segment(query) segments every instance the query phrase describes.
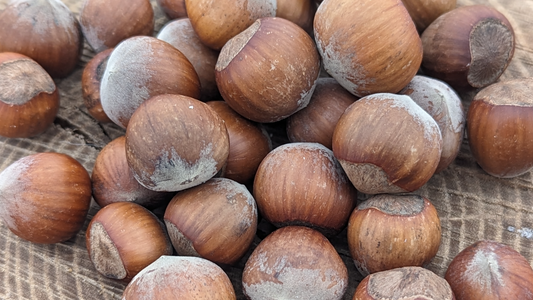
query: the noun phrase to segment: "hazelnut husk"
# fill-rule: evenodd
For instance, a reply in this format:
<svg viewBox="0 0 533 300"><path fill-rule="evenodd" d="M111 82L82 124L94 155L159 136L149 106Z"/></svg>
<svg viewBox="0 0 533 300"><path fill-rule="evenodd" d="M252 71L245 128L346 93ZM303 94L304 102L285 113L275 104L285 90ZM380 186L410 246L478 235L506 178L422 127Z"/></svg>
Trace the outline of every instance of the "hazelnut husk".
<svg viewBox="0 0 533 300"><path fill-rule="evenodd" d="M334 78L328 77L324 77L317 80L316 86L309 103L307 107L290 116L287 120L286 128L288 139L292 142L316 142L321 144L330 149L332 148L332 138L335 127L338 121L348 106L354 103L358 98L351 94L339 84Z"/></svg>
<svg viewBox="0 0 533 300"><path fill-rule="evenodd" d="M100 84L110 55L114 48L110 48L97 54L88 62L83 71L81 80L82 86L82 93L85 105L90 115L98 121L104 123L108 123L112 122L103 110L100 95Z"/></svg>
<svg viewBox="0 0 533 300"><path fill-rule="evenodd" d="M11 138L24 138L38 135L45 131L53 122L59 109L59 93L54 82L47 72L36 62L30 58L21 54L9 52L0 52L0 136Z"/></svg>
<svg viewBox="0 0 533 300"><path fill-rule="evenodd" d="M229 137L223 120L206 104L196 99L181 95L166 94L153 97L141 104L132 117L126 131L126 158L136 180L142 185L149 189L156 191L178 191L193 187L207 181L218 173L226 162L229 152Z"/></svg>
<svg viewBox="0 0 533 300"><path fill-rule="evenodd" d="M125 300L149 300L172 299L179 293L180 299L230 300L236 300L235 292L232 284L226 273L217 265L203 258L179 256L162 256L137 274L124 290L122 297Z"/></svg>
<svg viewBox="0 0 533 300"><path fill-rule="evenodd" d="M531 97L533 90L533 78L522 78L495 83L483 89L475 96L470 105L467 116L467 129L469 145L473 156L483 170L493 176L505 178L515 177L525 173L533 168L533 101Z"/></svg>
<svg viewBox="0 0 533 300"><path fill-rule="evenodd" d="M88 43L91 47L97 53L110 48L113 48L122 41L133 36L148 35L152 35L154 28L154 14L152 6L149 0L130 0L125 3L118 1L94 0L84 0L80 13L80 23L82 31Z"/></svg>
<svg viewBox="0 0 533 300"><path fill-rule="evenodd" d="M399 94L407 95L413 99L418 105L434 118L438 125L442 136L442 148L441 157L435 173L440 172L446 168L454 161L458 154L464 137L466 118L461 99L457 93L447 84L442 81L421 75L416 75L413 79Z"/></svg>
<svg viewBox="0 0 533 300"><path fill-rule="evenodd" d="M329 240L316 230L300 226L289 226L277 230L273 232L260 242L246 262L242 276L243 292L248 299L304 299L315 300L332 299L341 300L348 286L348 271L343 261Z"/></svg>
<svg viewBox="0 0 533 300"><path fill-rule="evenodd" d="M49 244L67 241L76 235L81 229L85 221L89 209L91 198L91 182L87 170L75 159L65 154L57 153L40 153L23 157L12 164L0 173L0 216L7 226L13 233L21 238L34 243Z"/></svg>
<svg viewBox="0 0 533 300"><path fill-rule="evenodd" d="M531 299L533 296L533 270L528 260L510 246L494 241L483 240L474 243L463 250L452 260L446 272L445 277L455 294L457 300L476 299L492 300L505 299Z"/></svg>
<svg viewBox="0 0 533 300"><path fill-rule="evenodd" d="M278 227L292 225L302 225L314 228L329 236L338 233L346 226L349 216L356 204L357 193L331 151L319 143L289 143L278 147L271 151L262 161L257 171L252 190L260 212L264 218Z"/></svg>
<svg viewBox="0 0 533 300"><path fill-rule="evenodd" d="M155 215L145 208L137 204L129 202L116 202L108 205L98 211L89 224L86 233L86 244L90 258L98 272L107 277L128 282L138 273L147 266L163 255L171 255L173 250L169 239L162 223Z"/></svg>
<svg viewBox="0 0 533 300"><path fill-rule="evenodd" d="M251 183L261 162L264 158L272 149L272 142L266 130L258 124L242 117L232 109L223 101L211 101L206 102L224 121L228 132L230 145L229 154L224 170L223 176L243 184Z"/></svg>
<svg viewBox="0 0 533 300"><path fill-rule="evenodd" d="M410 299L445 300L454 300L456 299L449 284L445 280L429 270L419 267L404 267L375 273L364 278L357 287L353 300L397 300Z"/></svg>
<svg viewBox="0 0 533 300"><path fill-rule="evenodd" d="M411 192L423 186L433 175L440 160L442 148L442 137L438 126L434 119L409 97L404 95L382 93L367 96L360 99L348 107L337 123L333 136L332 150L353 184L360 191L367 194Z"/></svg>
<svg viewBox="0 0 533 300"><path fill-rule="evenodd" d="M185 5L188 16L195 31L203 43L212 49L219 50L232 38L243 31L258 19L264 17L271 17L275 16L276 10L276 0L248 1L222 0L215 1L209 0L185 0Z"/></svg>
<svg viewBox="0 0 533 300"><path fill-rule="evenodd" d="M320 72L320 59L314 43L310 36L301 28L295 24L282 18L261 18L245 30L230 40L222 49L215 68L216 81L223 99L227 102L230 107L243 116L253 121L263 123L279 121L288 117L308 105Z"/></svg>
<svg viewBox="0 0 533 300"><path fill-rule="evenodd" d="M74 15L65 4L59 0L22 0L11 2L0 14L0 52L14 52L26 55L38 63L53 77L67 77L77 66L82 48L83 38L78 21Z"/></svg>
<svg viewBox="0 0 533 300"><path fill-rule="evenodd" d="M197 256L202 257L219 264L226 265L231 265L237 262L246 252L252 243L257 229L258 215L255 200L245 186L227 178L213 178L205 183L176 194L165 210L164 219L171 241L178 255Z"/></svg>
<svg viewBox="0 0 533 300"><path fill-rule="evenodd" d="M124 128L128 125L130 117L142 102L154 96L164 94L178 94L200 99L200 82L197 74L193 66L184 54L171 45L154 37L141 36L130 38L122 42L114 49L109 58L101 82L100 90L101 102L104 111L114 123Z"/></svg>
<svg viewBox="0 0 533 300"><path fill-rule="evenodd" d="M323 61L324 69L344 87L353 94L360 97L376 93L397 93L410 82L417 72L422 60L422 44L415 26L408 12L399 0L384 0L380 1L368 0L325 0L320 5L315 15L314 22L314 34L317 47Z"/></svg>
<svg viewBox="0 0 533 300"><path fill-rule="evenodd" d="M441 227L436 208L430 203L428 199L417 195L394 195L380 194L372 197L358 205L351 215L349 220L347 237L349 249L355 264L360 273L364 276L377 272L407 266L426 266L436 255L440 246L441 236Z"/></svg>
<svg viewBox="0 0 533 300"><path fill-rule="evenodd" d="M212 100L217 100L221 98L216 84L215 73L215 67L219 53L203 44L200 40L192 27L190 20L187 18L182 18L168 23L161 29L157 37L159 39L169 43L185 55L194 67L199 77L201 88L201 100L205 101Z"/></svg>
<svg viewBox="0 0 533 300"><path fill-rule="evenodd" d="M424 53L422 65L425 74L449 83L453 88L481 88L496 82L508 66L513 56L515 47L515 37L513 29L506 17L494 8L482 5L472 5L459 7L438 17L423 33L421 37L424 49Z"/></svg>
<svg viewBox="0 0 533 300"><path fill-rule="evenodd" d="M167 17L172 20L173 19L185 18L187 17L187 13L185 5L185 0L156 0L156 2L161 8Z"/></svg>
<svg viewBox="0 0 533 300"><path fill-rule="evenodd" d="M418 31L422 32L436 19L441 15L455 8L458 0L402 0L402 2L406 8L414 22Z"/></svg>
<svg viewBox="0 0 533 300"><path fill-rule="evenodd" d="M121 136L113 140L103 148L96 158L91 178L92 182L92 191L93 197L97 204L101 207L117 202L132 202L148 208L155 208L167 204L175 194L173 193L155 192L144 187L135 179L126 159L125 141L125 137Z"/></svg>

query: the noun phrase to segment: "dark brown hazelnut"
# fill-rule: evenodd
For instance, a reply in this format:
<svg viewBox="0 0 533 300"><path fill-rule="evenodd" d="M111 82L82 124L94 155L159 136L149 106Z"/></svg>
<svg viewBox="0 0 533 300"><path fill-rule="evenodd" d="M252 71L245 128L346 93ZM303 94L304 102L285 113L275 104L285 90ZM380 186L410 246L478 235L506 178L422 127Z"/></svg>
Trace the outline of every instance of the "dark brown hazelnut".
<svg viewBox="0 0 533 300"><path fill-rule="evenodd" d="M183 18L187 17L187 13L185 5L185 0L156 0L157 4L158 4L169 19L174 19Z"/></svg>
<svg viewBox="0 0 533 300"><path fill-rule="evenodd" d="M418 31L422 32L437 18L441 15L455 8L458 0L401 0L408 11L416 26Z"/></svg>
<svg viewBox="0 0 533 300"><path fill-rule="evenodd" d="M360 273L365 276L372 273L407 266L426 266L436 255L440 246L441 236L441 227L436 208L430 203L428 199L417 195L391 195L383 194L374 196L358 205L351 215L349 220L347 237L349 249L355 264Z"/></svg>
<svg viewBox="0 0 533 300"><path fill-rule="evenodd" d="M218 173L226 162L229 152L229 137L223 120L206 104L198 100L186 96L166 94L154 97L142 103L133 115L126 131L126 157L129 165L137 181L147 188L156 191L178 191L193 187L207 181Z"/></svg>
<svg viewBox="0 0 533 300"><path fill-rule="evenodd" d="M98 211L89 224L86 233L86 244L90 258L98 272L107 277L128 282L140 271L163 255L171 255L173 250L169 239L161 221L147 209L137 204L129 202L116 202L108 205Z"/></svg>
<svg viewBox="0 0 533 300"><path fill-rule="evenodd" d="M0 52L14 52L26 55L37 62L53 77L65 77L73 71L79 60L83 42L83 37L77 19L67 6L59 0L21 0L11 2L0 14Z"/></svg>
<svg viewBox="0 0 533 300"><path fill-rule="evenodd" d="M515 38L513 29L506 17L494 8L482 5L472 5L459 7L440 16L423 32L422 37L424 52L422 67L429 76L445 81L455 88L464 88L468 87L481 88L489 85L497 80L505 70L513 57L515 46Z"/></svg>
<svg viewBox="0 0 533 300"><path fill-rule="evenodd" d="M317 231L306 227L298 226L288 226L275 231L262 240L252 253L245 265L242 277L244 295L249 299L296 299L319 300L329 299L336 300L342 299L348 285L348 271L343 261L329 240Z"/></svg>
<svg viewBox="0 0 533 300"><path fill-rule="evenodd" d="M314 15L316 11L316 4L309 0L277 0L276 13L276 17L284 18L296 24L305 30L306 32L311 33L313 26Z"/></svg>
<svg viewBox="0 0 533 300"><path fill-rule="evenodd" d="M478 299L490 300L511 299L533 299L533 270L529 261L518 252L509 246L495 241L482 240L474 243L463 250L452 260L446 272L445 277L455 294L457 300Z"/></svg>
<svg viewBox="0 0 533 300"><path fill-rule="evenodd" d="M110 48L95 55L87 64L83 71L81 80L82 86L82 93L85 105L90 115L98 121L104 123L112 122L105 113L102 107L100 95L100 85L108 60L113 48Z"/></svg>
<svg viewBox="0 0 533 300"><path fill-rule="evenodd" d="M244 117L257 122L275 122L284 119L307 106L309 102L319 75L320 67L320 59L314 43L310 36L301 28L295 24L282 18L260 18L249 27L226 43L221 51L215 69L216 81L222 96L229 106Z"/></svg>
<svg viewBox="0 0 533 300"><path fill-rule="evenodd" d="M59 109L59 93L54 82L47 72L37 63L25 55L9 52L0 52L0 136L11 138L24 138L38 135L45 131L53 122Z"/></svg>
<svg viewBox="0 0 533 300"><path fill-rule="evenodd" d="M0 216L11 231L21 238L35 243L48 244L63 242L75 236L83 226L89 209L91 198L91 183L89 175L85 168L77 161L68 155L57 153L38 153L21 158L0 173Z"/></svg>

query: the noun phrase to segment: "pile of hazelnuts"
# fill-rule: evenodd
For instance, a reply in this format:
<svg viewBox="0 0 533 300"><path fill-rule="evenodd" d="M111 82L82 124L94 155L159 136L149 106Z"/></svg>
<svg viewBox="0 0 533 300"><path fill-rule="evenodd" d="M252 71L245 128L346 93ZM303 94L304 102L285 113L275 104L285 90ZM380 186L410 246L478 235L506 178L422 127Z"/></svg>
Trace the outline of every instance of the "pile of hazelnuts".
<svg viewBox="0 0 533 300"><path fill-rule="evenodd" d="M235 290L223 268L246 258L242 278L243 294L249 299L344 299L349 282L347 267L328 239L344 231L356 269L364 276L352 299L533 299L533 269L524 257L507 245L492 241L478 241L455 256L443 278L424 268L437 254L442 237L438 214L430 200L415 193L436 173L445 169L455 160L466 133L474 159L490 175L507 178L521 175L533 168L533 78L497 82L513 57L515 42L513 29L506 17L492 7L480 5L456 7L456 1L404 0L218 0L161 0L157 3L171 19L154 38L154 12L149 0L130 0L125 8L120 1L84 0L78 20L60 0L19 0L0 12L0 135L9 138L29 138L43 133L52 123L59 109L59 95L53 79L68 76L77 66L84 38L96 54L84 69L81 85L87 110L98 122L111 122L124 129L126 134L106 144L96 159L92 175L76 160L61 153L41 153L21 158L0 173L0 216L12 232L34 243L58 243L70 239L82 229L92 197L101 208L91 220L86 231L86 246L96 270L105 276L128 283L122 299L236 299ZM289 142L274 147L264 124L284 124ZM251 249L261 218L277 228ZM476 90L477 94L466 112L456 90ZM161 219L152 210L163 207L164 213ZM358 203L358 193L366 194L368 199Z"/></svg>

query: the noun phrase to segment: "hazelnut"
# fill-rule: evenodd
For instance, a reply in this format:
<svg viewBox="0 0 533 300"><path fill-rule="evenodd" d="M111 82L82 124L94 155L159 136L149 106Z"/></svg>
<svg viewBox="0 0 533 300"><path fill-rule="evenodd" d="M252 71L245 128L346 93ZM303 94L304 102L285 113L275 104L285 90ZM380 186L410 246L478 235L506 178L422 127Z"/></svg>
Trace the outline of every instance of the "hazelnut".
<svg viewBox="0 0 533 300"><path fill-rule="evenodd" d="M154 96L164 94L178 94L200 99L200 82L197 74L189 60L178 50L169 44L153 37L132 37L122 42L115 48L110 56L102 78L100 91L102 107L110 119L119 126L126 128L131 116L141 103Z"/></svg>
<svg viewBox="0 0 533 300"><path fill-rule="evenodd" d="M156 191L180 191L200 184L210 179L221 170L227 159L229 152L229 137L223 121L208 105L198 100L186 96L166 94L154 97L143 103L135 112L126 131L126 158L136 180L142 185L149 189Z"/></svg>
<svg viewBox="0 0 533 300"><path fill-rule="evenodd" d="M59 0L20 0L11 2L0 14L0 52L14 52L26 55L37 62L53 77L65 77L71 73L77 65L82 48L83 39L79 23L68 7Z"/></svg>
<svg viewBox="0 0 533 300"><path fill-rule="evenodd" d="M220 95L216 84L215 73L215 67L218 57L218 52L206 46L200 41L191 24L188 18L175 20L165 25L158 34L157 38L169 43L185 55L193 66L199 77L201 88L201 100L205 101L210 100L220 99Z"/></svg>
<svg viewBox="0 0 533 300"><path fill-rule="evenodd" d="M505 70L513 57L515 45L514 31L507 18L494 8L482 5L472 5L459 7L440 16L421 35L424 51L422 66L424 70L429 76L445 81L455 88L464 88L468 87L481 88L489 85L497 80Z"/></svg>
<svg viewBox="0 0 533 300"><path fill-rule="evenodd" d="M169 239L160 220L147 209L137 204L128 202L111 203L98 211L89 224L86 233L86 244L90 258L98 272L109 278L121 280L128 282L139 272L161 256L172 254L172 247Z"/></svg>
<svg viewBox="0 0 533 300"><path fill-rule="evenodd" d="M397 300L410 299L445 300L455 300L454 295L449 285L445 280L429 270L419 267L405 267L374 273L364 278L357 287L353 300Z"/></svg>
<svg viewBox="0 0 533 300"><path fill-rule="evenodd" d="M277 0L276 12L275 16L286 19L296 24L302 28L308 33L312 33L313 25L314 15L316 11L316 4L309 0Z"/></svg>
<svg viewBox="0 0 533 300"><path fill-rule="evenodd" d="M45 131L53 122L59 109L59 93L53 80L43 68L33 60L26 56L21 54L8 52L0 52L0 136L11 138L23 138L35 136Z"/></svg>
<svg viewBox="0 0 533 300"><path fill-rule="evenodd" d="M221 0L217 1L207 0L185 0L185 5L188 16L195 31L198 35L201 41L207 46L216 50L220 50L226 43L229 40L247 28L256 20L263 17L271 17L275 16L276 10L276 0L253 0L247 1L237 0Z"/></svg>
<svg viewBox="0 0 533 300"><path fill-rule="evenodd" d="M270 222L279 227L290 225L305 225L319 230L327 235L337 234L346 226L349 216L356 204L357 193L334 156L332 151L317 143L290 143L278 147L270 152L260 164L254 181L253 192L261 215Z"/></svg>
<svg viewBox="0 0 533 300"><path fill-rule="evenodd" d="M437 18L441 15L455 8L458 0L401 0L409 13L415 24L418 31L422 32Z"/></svg>
<svg viewBox="0 0 533 300"><path fill-rule="evenodd" d="M288 118L286 128L288 139L292 142L317 142L331 149L333 132L338 121L348 106L349 106L358 99L341 86L334 78L319 78L316 83L316 87L312 95L308 106L292 115Z"/></svg>
<svg viewBox="0 0 533 300"><path fill-rule="evenodd" d="M223 101L210 101L206 102L224 121L228 132L230 144L229 154L223 176L243 184L250 183L253 179L259 165L264 158L272 150L272 143L268 134L259 124L250 121L242 117L232 109Z"/></svg>
<svg viewBox="0 0 533 300"><path fill-rule="evenodd" d="M533 78L524 78L495 83L483 89L475 96L470 105L467 116L467 129L469 145L474 158L484 171L493 176L507 178L515 177L525 173L533 168L533 101L530 97L533 93Z"/></svg>
<svg viewBox="0 0 533 300"><path fill-rule="evenodd" d="M336 300L342 299L348 285L348 271L343 261L331 243L319 232L309 228L300 226L288 226L275 231L262 240L252 253L245 265L242 276L243 290L248 299L294 299L323 300L327 299Z"/></svg>
<svg viewBox="0 0 533 300"><path fill-rule="evenodd" d="M177 193L167 207L164 216L164 220L173 245L178 255L199 256L219 264L231 265L241 258L249 248L256 233L258 216L255 200L245 186L227 178L214 178L201 185Z"/></svg>
<svg viewBox="0 0 533 300"><path fill-rule="evenodd" d="M370 0L325 0L320 5L316 13L314 21L314 30L315 40L324 65L325 70L345 88L353 94L360 97L380 92L397 93L408 84L418 71L422 58L422 44L415 26L401 0L384 0L380 1Z"/></svg>
<svg viewBox="0 0 533 300"><path fill-rule="evenodd" d="M89 209L91 198L91 183L89 175L85 168L77 161L68 155L57 153L38 153L21 158L0 173L0 216L11 231L21 238L34 243L49 244L61 242L68 240L76 235L82 227L86 218Z"/></svg>
<svg viewBox="0 0 533 300"><path fill-rule="evenodd" d="M509 299L533 299L533 270L528 260L519 253L509 246L495 241L487 241L485 240L476 242L463 250L452 260L446 272L445 277L455 294L457 300L478 299L490 300Z"/></svg>
<svg viewBox="0 0 533 300"><path fill-rule="evenodd" d="M465 114L461 100L458 94L447 84L439 80L424 76L417 75L413 79L399 94L409 95L418 105L434 118L439 127L443 139L441 157L435 173L437 173L445 169L454 161L458 154L463 140L465 128Z"/></svg>
<svg viewBox="0 0 533 300"><path fill-rule="evenodd" d="M172 19L185 18L187 17L187 13L185 5L185 0L156 0L157 3L161 8L167 17L172 20Z"/></svg>
<svg viewBox="0 0 533 300"><path fill-rule="evenodd" d="M301 28L295 24L282 18L263 18L258 20L245 30L230 40L222 49L215 68L216 81L222 96L229 106L244 117L257 122L275 122L286 118L306 106L309 102L320 72L320 59L314 43L310 36Z"/></svg>
<svg viewBox="0 0 533 300"><path fill-rule="evenodd" d="M353 184L360 191L367 194L410 192L420 189L433 175L441 157L442 141L441 133L435 120L408 96L382 93L363 97L347 108L337 124L334 130L332 148L334 153Z"/></svg>
<svg viewBox="0 0 533 300"><path fill-rule="evenodd" d="M130 0L126 2L118 1L94 0L84 0L80 13L80 23L82 31L88 43L95 52L100 52L109 48L113 48L122 41L133 36L148 35L152 35L154 28L154 14L152 6L149 0Z"/></svg>
<svg viewBox="0 0 533 300"><path fill-rule="evenodd" d="M82 86L82 93L85 105L90 115L98 121L104 123L112 122L103 110L100 95L100 85L108 60L113 48L110 48L97 54L88 62L83 71L81 80Z"/></svg>
<svg viewBox="0 0 533 300"><path fill-rule="evenodd" d="M122 299L127 300L148 300L171 299L178 297L182 299L228 300L236 300L235 292L229 278L223 270L215 264L205 259L194 257L172 256L162 256L137 274L124 290Z"/></svg>
<svg viewBox="0 0 533 300"><path fill-rule="evenodd" d="M358 205L351 215L349 220L347 237L349 249L355 264L360 273L364 276L377 272L407 266L423 266L429 263L437 254L441 239L441 225L436 209L426 198L416 195L391 195L384 194L374 196Z"/></svg>
<svg viewBox="0 0 533 300"><path fill-rule="evenodd" d="M125 137L121 136L108 143L101 151L96 158L92 174L92 192L94 199L100 207L116 202L133 202L148 208L154 208L166 204L175 195L171 193L156 192L148 189L139 184L133 175L126 160Z"/></svg>

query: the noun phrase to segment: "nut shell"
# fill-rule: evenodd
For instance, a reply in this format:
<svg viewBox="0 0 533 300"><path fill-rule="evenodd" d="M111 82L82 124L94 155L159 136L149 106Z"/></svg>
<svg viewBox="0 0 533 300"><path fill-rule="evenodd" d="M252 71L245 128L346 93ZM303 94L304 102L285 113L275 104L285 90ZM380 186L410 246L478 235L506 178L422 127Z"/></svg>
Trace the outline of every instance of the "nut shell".
<svg viewBox="0 0 533 300"><path fill-rule="evenodd" d="M187 13L185 5L185 0L156 0L157 4L161 7L163 11L169 19L174 19L183 18L187 17Z"/></svg>
<svg viewBox="0 0 533 300"><path fill-rule="evenodd" d="M53 122L59 109L59 93L53 80L48 74L38 63L26 56L21 54L9 52L2 52L0 55L0 136L11 138L24 138L38 135L45 131Z"/></svg>
<svg viewBox="0 0 533 300"><path fill-rule="evenodd" d="M100 86L103 75L107 65L108 60L113 48L110 48L97 54L88 62L83 71L81 80L84 103L90 115L98 121L104 123L108 123L112 122L104 111L101 103L100 92Z"/></svg>
<svg viewBox="0 0 533 300"><path fill-rule="evenodd" d="M154 97L145 102L136 110L126 131L126 157L134 176L140 184L153 191L180 191L200 184L208 180L220 171L226 162L229 152L229 137L223 120L206 104L198 100L182 95L172 95L168 94Z"/></svg>
<svg viewBox="0 0 533 300"><path fill-rule="evenodd" d="M416 26L418 31L422 32L436 19L441 15L455 8L457 3L457 0L402 0L402 2L408 11Z"/></svg>
<svg viewBox="0 0 533 300"><path fill-rule="evenodd" d="M11 2L0 14L0 52L14 52L26 55L34 60L40 65L53 77L67 77L77 66L82 48L83 38L79 23L74 15L65 4L59 0L23 0Z"/></svg>
<svg viewBox="0 0 533 300"><path fill-rule="evenodd" d="M7 226L12 232L23 239L36 243L47 244L62 242L74 237L84 224L89 209L91 198L91 183L89 175L85 168L77 161L68 155L57 153L38 153L21 158L0 173L0 215Z"/></svg>

